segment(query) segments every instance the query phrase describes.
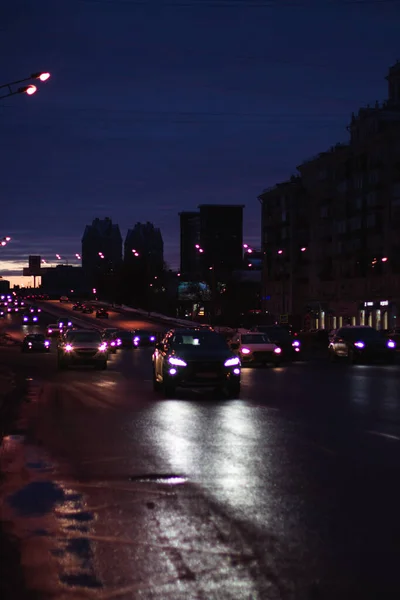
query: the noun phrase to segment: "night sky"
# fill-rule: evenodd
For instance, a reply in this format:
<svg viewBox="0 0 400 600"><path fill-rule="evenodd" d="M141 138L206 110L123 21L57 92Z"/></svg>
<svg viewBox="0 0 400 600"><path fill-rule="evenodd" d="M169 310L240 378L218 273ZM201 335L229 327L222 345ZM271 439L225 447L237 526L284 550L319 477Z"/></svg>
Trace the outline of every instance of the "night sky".
<svg viewBox="0 0 400 600"><path fill-rule="evenodd" d="M7 0L0 10L1 83L19 79L36 71L51 71L52 77L33 97L15 96L0 102L1 136L1 235L12 235L13 243L1 250L0 275L20 275L29 254L39 254L52 263L57 253L73 262L85 225L97 217L109 216L121 226L122 235L138 221L150 220L163 231L166 259L173 268L179 263L179 211L195 209L199 203L245 203L245 241L259 247L260 211L257 195L265 188L289 177L303 160L347 138L346 126L353 109L386 98L386 71L400 56L400 1L335 1L171 0Z"/></svg>

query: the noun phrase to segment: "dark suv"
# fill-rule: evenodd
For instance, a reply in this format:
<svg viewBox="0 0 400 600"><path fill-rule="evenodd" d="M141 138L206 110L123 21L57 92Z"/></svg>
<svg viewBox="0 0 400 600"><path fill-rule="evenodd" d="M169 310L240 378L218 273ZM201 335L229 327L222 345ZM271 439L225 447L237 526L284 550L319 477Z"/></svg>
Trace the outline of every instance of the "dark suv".
<svg viewBox="0 0 400 600"><path fill-rule="evenodd" d="M202 329L173 329L166 334L161 343L157 344L152 357L153 363L153 382L155 391L162 388L167 396L173 395L177 387L195 388L200 387L211 387L227 392L229 397L237 397L240 392L240 379L241 369L240 359L232 352L223 336L215 332Z"/></svg>

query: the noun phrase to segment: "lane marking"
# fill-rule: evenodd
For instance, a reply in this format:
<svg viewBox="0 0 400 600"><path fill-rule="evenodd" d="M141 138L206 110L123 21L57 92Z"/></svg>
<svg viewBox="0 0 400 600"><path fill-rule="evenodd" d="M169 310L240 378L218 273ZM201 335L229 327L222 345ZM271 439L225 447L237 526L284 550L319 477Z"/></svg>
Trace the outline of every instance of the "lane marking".
<svg viewBox="0 0 400 600"><path fill-rule="evenodd" d="M364 432L370 435L373 435L397 441L400 441L400 437L392 434L389 434L382 432L372 430Z"/></svg>

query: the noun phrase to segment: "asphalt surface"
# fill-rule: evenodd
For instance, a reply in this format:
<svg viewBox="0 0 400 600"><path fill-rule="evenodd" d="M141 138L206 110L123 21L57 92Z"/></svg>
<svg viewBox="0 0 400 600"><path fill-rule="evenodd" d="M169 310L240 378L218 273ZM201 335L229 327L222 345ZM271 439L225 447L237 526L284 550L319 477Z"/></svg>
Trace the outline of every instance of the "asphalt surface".
<svg viewBox="0 0 400 600"><path fill-rule="evenodd" d="M28 379L28 401L22 405L19 422L4 440L1 457L3 473L1 517L19 541L26 586L37 591L39 598L138 598L171 600L190 599L374 599L399 598L400 500L400 370L398 365L351 366L320 360L294 363L275 369L243 368L241 398L226 401L206 392L184 391L168 401L151 389L151 349L118 351L105 372L79 369L58 373L54 351L48 355L22 355L17 347L0 350L1 363L10 365ZM15 336L23 330L15 317L5 324ZM41 327L55 318L43 317ZM137 327L156 327L143 321Z"/></svg>

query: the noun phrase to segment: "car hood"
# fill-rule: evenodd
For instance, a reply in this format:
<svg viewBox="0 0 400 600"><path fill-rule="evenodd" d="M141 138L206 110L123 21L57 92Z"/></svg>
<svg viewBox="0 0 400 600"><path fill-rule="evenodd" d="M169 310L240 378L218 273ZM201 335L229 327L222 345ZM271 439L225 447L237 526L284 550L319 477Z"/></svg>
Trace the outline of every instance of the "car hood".
<svg viewBox="0 0 400 600"><path fill-rule="evenodd" d="M242 343L241 348L247 348L252 351L250 352L263 351L273 351L277 346L278 345L272 342L273 343L252 344L243 344Z"/></svg>
<svg viewBox="0 0 400 600"><path fill-rule="evenodd" d="M193 347L194 348L187 348L177 349L170 355L175 357L181 358L186 361L216 361L218 360L223 361L227 359L236 356L228 349L205 349Z"/></svg>
<svg viewBox="0 0 400 600"><path fill-rule="evenodd" d="M75 341L67 342L67 344L70 344L73 348L74 349L90 349L99 348L102 342L97 340L98 341L73 342Z"/></svg>

